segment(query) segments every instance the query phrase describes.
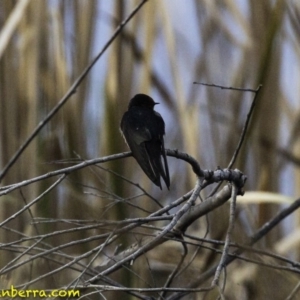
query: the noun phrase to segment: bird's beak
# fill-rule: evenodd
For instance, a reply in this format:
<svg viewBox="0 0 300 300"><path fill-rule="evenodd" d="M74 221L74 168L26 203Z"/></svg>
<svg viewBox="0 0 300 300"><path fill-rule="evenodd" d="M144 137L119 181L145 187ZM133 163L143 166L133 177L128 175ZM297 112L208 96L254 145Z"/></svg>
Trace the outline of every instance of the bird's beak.
<svg viewBox="0 0 300 300"><path fill-rule="evenodd" d="M154 104L156 105L161 103L155 102Z"/></svg>

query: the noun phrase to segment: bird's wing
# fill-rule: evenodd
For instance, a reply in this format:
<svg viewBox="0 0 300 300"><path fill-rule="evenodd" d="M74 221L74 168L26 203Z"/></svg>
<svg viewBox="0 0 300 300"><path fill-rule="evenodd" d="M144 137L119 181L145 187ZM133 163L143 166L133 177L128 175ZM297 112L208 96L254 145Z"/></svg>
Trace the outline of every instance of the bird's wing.
<svg viewBox="0 0 300 300"><path fill-rule="evenodd" d="M169 189L170 184L168 166L165 155L165 153L162 142L164 140L155 139L157 140L153 140L144 143L150 164L153 171L153 172L157 178L161 178L159 177L162 176L165 182L168 189ZM164 165L164 167L162 163L161 156L163 156Z"/></svg>
<svg viewBox="0 0 300 300"><path fill-rule="evenodd" d="M153 137L149 129L142 125L138 126L132 122L129 122L126 113L125 114L121 122L121 129L128 145L132 152L134 157L148 177L158 186L161 188L160 178L160 174L157 169L157 168L153 162L153 155L152 150L147 149L146 145L147 141L151 145Z"/></svg>
<svg viewBox="0 0 300 300"><path fill-rule="evenodd" d="M161 160L160 158L158 163L157 162L157 167L161 176L162 176L165 182L168 189L169 189L170 185L170 181L168 165L164 145L164 140L163 136L165 133L165 124L163 119L159 113L155 111L154 110L156 120L157 128L158 135L154 138L158 139L159 143L160 154L163 158L163 165Z"/></svg>
<svg viewBox="0 0 300 300"><path fill-rule="evenodd" d="M162 176L165 182L168 189L169 189L170 185L170 179L168 165L167 159L164 146L164 141L163 137L161 137L162 149L162 155L164 164L164 168L162 168L161 176Z"/></svg>

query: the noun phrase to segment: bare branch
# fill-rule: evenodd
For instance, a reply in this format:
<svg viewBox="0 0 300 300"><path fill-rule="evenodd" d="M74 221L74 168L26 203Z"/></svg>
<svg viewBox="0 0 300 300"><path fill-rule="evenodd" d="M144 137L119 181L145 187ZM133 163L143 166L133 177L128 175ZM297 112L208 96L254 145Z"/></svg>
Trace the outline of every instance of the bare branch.
<svg viewBox="0 0 300 300"><path fill-rule="evenodd" d="M244 92L248 92L257 93L258 90L256 89L255 91L254 89L242 88L230 87L219 85L206 83L198 82L193 82L193 84L195 84L211 87L215 87L225 90L231 90ZM260 89L260 86L259 87Z"/></svg>
<svg viewBox="0 0 300 300"><path fill-rule="evenodd" d="M236 160L237 157L244 141L247 131L248 127L250 123L251 117L253 113L262 85L259 85L257 89L253 91L256 92L251 105L251 106L247 115L243 129L241 134L240 139L234 153L232 158L228 166L228 168L231 168Z"/></svg>
<svg viewBox="0 0 300 300"><path fill-rule="evenodd" d="M198 218L206 214L209 210L221 205L230 198L231 192L231 188L226 186L214 196L208 199L197 206L197 218L195 218L195 207L191 206L197 198L197 194L200 190L200 185L198 185L188 201L174 216L172 220L157 236L142 240L140 243L130 246L129 248L115 256L110 258L106 262L95 268L97 271L101 272L99 276L107 275L119 269L122 265L134 260L141 255L159 245L165 242L169 239L176 236L190 224ZM87 281L90 283L94 283L98 281L98 275Z"/></svg>
<svg viewBox="0 0 300 300"><path fill-rule="evenodd" d="M236 205L237 189L235 185L233 184L232 188L232 192L230 210L230 214L229 225L226 236L223 252L218 266L216 270L214 278L212 282L212 286L219 285L219 280L221 272L224 267L224 263L228 256L230 244L230 241L234 226L235 210Z"/></svg>
<svg viewBox="0 0 300 300"><path fill-rule="evenodd" d="M300 207L300 197L288 207L279 212L276 216L269 221L264 224L261 228L248 239L248 243L246 243L247 246L251 246L254 244L264 236L276 226L280 222ZM208 279L215 274L218 265L216 265L197 277L188 287L190 288L194 288L204 283ZM223 265L225 267L237 258L238 255L242 254L244 250L241 248L232 253L232 255L228 256ZM187 293L176 293L166 299L170 300L181 299Z"/></svg>

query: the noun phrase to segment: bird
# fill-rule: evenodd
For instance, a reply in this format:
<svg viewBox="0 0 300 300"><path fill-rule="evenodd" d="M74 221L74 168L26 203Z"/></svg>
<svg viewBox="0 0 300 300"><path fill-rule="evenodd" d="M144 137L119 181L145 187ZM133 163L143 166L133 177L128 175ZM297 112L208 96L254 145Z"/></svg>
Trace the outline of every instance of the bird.
<svg viewBox="0 0 300 300"><path fill-rule="evenodd" d="M158 104L149 96L145 94L137 94L129 101L128 109L124 114L121 120L120 129L121 132L134 157L144 172L154 184L158 186L162 191L161 178L162 177L168 189L170 188L170 181L168 165L164 144L165 126L164 120L158 112L154 110L154 106Z"/></svg>

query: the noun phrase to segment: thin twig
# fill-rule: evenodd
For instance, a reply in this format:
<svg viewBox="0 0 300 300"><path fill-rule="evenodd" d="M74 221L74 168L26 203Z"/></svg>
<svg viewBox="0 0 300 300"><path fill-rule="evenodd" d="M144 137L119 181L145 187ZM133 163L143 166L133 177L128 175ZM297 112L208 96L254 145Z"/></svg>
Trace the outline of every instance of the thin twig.
<svg viewBox="0 0 300 300"><path fill-rule="evenodd" d="M101 166L96 166L99 167L101 169L106 171L118 177L136 187L144 193L142 194L148 197L152 200L161 208L163 208L163 205L155 198L148 193L139 183L135 183L127 178L107 168L105 168ZM169 214L169 212L165 212L168 214Z"/></svg>
<svg viewBox="0 0 300 300"><path fill-rule="evenodd" d="M165 151L167 156L175 157L179 159L183 160L187 162L191 165L194 172L197 176L202 177L204 176L203 171L200 166L200 165L196 159L186 153L180 152L177 149L175 150L166 149Z"/></svg>
<svg viewBox="0 0 300 300"><path fill-rule="evenodd" d="M233 232L235 215L236 202L237 192L237 188L233 183L232 188L232 193L230 205L230 213L229 224L227 232L224 246L221 258L218 266L216 270L214 278L212 282L212 286L218 286L219 284L219 280L222 269L226 266L224 264L228 256L231 238L232 232Z"/></svg>
<svg viewBox="0 0 300 300"><path fill-rule="evenodd" d="M31 206L36 203L52 190L54 188L65 179L66 175L65 174L61 176L60 176L58 180L36 198L27 204L21 209L17 212L12 215L0 223L0 228L8 222L15 218L21 214Z"/></svg>
<svg viewBox="0 0 300 300"><path fill-rule="evenodd" d="M287 300L288 300L297 299L293 297L297 294L298 291L299 293L300 287L300 282L298 282L298 283L288 296L284 299Z"/></svg>
<svg viewBox="0 0 300 300"><path fill-rule="evenodd" d="M193 84L203 85L204 86L215 87L226 90L231 90L245 92L250 92L255 93L258 91L253 89L243 88L230 87L219 85L206 83L198 82L193 82Z"/></svg>
<svg viewBox="0 0 300 300"><path fill-rule="evenodd" d="M65 168L53 171L34 178L17 183L6 186L0 187L0 196L7 194L12 191L16 189L21 187L26 186L32 183L56 176L64 174L68 174L93 164L101 163L106 162L112 160L123 158L131 156L131 152L124 152L126 153L121 153L99 158L88 160L70 167Z"/></svg>
<svg viewBox="0 0 300 300"><path fill-rule="evenodd" d="M255 94L246 118L240 137L238 144L234 152L230 162L229 161L228 167L229 169L232 168L232 167L235 162L237 158L244 141L253 112L258 98L258 95L261 89L262 85L259 85L256 90L248 89L244 91L248 91L256 93ZM223 182L219 182L217 185L209 195L211 196L212 195L219 189L222 183Z"/></svg>
<svg viewBox="0 0 300 300"><path fill-rule="evenodd" d="M230 162L228 166L228 168L232 168L233 165L239 153L245 138L250 121L258 98L259 93L261 89L262 85L259 85L255 91L255 95L254 97L250 108L245 121L240 138L240 139L234 153Z"/></svg>
<svg viewBox="0 0 300 300"><path fill-rule="evenodd" d="M195 288L191 289L183 288L174 288L176 287L170 288L165 288L161 287L157 288L131 288L133 287L127 288L125 287L121 288L110 286L93 284L88 287L93 288L99 288L100 290L111 291L127 291L148 292L152 293L153 292L159 292L163 291L170 292L203 292L208 291L212 288ZM86 286L78 286L78 288L86 288Z"/></svg>
<svg viewBox="0 0 300 300"><path fill-rule="evenodd" d="M186 245L184 241L182 236L179 238L182 239L183 242L181 243L183 248L183 252L180 258L180 260L176 266L173 271L169 276L164 286L164 288L166 288L170 287L171 284L181 267L188 253L188 250ZM161 294L159 299L164 300L162 299L166 299L165 298L167 291L163 291Z"/></svg>
<svg viewBox="0 0 300 300"><path fill-rule="evenodd" d="M20 193L23 200L26 206L28 204L25 196L22 191L22 189L20 189ZM33 214L30 207L28 207L28 212L30 216L31 220L35 219L34 218ZM35 230L37 235L40 235L38 227L36 224L33 224L33 226ZM36 244L38 245L44 239L36 239L36 242L33 246L28 249L36 247L34 245ZM49 260L46 260L46 262L48 270L51 270L51 268ZM53 276L51 280L57 285L57 279L54 277ZM21 258L23 255L20 256L20 257ZM26 252L25 250L24 255Z"/></svg>

